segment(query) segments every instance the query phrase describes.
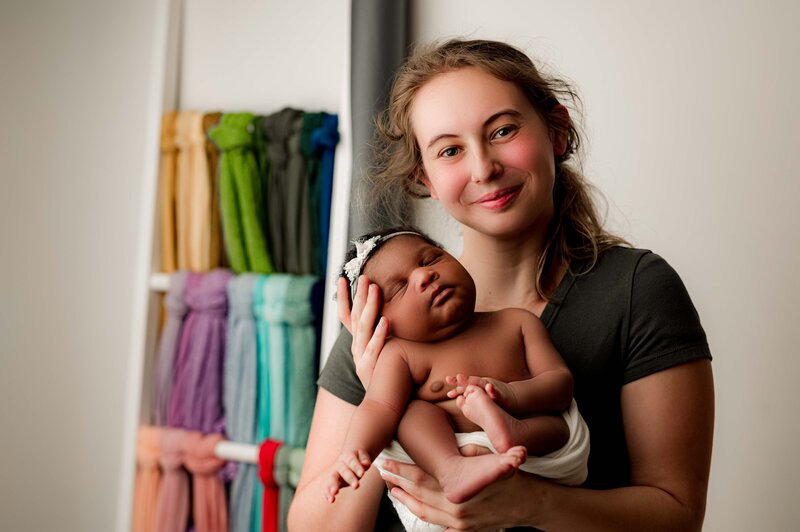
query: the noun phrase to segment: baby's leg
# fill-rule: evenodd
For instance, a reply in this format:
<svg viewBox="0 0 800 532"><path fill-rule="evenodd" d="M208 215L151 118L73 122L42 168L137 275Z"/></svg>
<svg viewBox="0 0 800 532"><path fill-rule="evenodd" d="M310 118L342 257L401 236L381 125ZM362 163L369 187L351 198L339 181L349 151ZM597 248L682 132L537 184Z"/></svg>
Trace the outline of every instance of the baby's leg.
<svg viewBox="0 0 800 532"><path fill-rule="evenodd" d="M408 406L398 428L398 440L415 463L438 480L448 500L457 503L470 499L488 485L500 479L510 476L526 458L525 448L520 446L508 449L504 453L465 457L459 452L450 419L444 410L433 404L422 400L413 400Z"/></svg>
<svg viewBox="0 0 800 532"><path fill-rule="evenodd" d="M517 445L524 445L530 455L543 455L561 448L568 441L569 431L565 420L560 416L543 415L520 419L513 417L493 401L481 386L469 385L462 395L457 398L457 403L465 417L482 428L497 451L501 453Z"/></svg>

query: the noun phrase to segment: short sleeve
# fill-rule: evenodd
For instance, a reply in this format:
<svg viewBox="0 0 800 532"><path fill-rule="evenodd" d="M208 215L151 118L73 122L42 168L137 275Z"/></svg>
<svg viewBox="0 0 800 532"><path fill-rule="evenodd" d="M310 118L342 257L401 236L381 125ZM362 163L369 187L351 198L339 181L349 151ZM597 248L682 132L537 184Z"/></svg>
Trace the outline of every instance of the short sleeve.
<svg viewBox="0 0 800 532"><path fill-rule="evenodd" d="M325 389L340 398L353 405L359 405L364 397L365 391L356 373L351 351L352 337L346 329L342 328L317 382L319 386Z"/></svg>
<svg viewBox="0 0 800 532"><path fill-rule="evenodd" d="M652 252L642 255L633 273L628 321L629 324L623 382L627 383L676 365L700 358L711 359L711 353L697 312L683 283L677 273L663 258Z"/></svg>

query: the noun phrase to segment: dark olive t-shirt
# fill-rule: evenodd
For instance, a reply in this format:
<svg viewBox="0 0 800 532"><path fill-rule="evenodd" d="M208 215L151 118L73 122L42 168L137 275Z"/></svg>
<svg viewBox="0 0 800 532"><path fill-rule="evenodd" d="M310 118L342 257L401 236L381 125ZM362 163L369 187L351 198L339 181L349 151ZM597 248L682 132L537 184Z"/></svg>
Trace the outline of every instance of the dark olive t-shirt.
<svg viewBox="0 0 800 532"><path fill-rule="evenodd" d="M623 429L620 392L623 385L661 370L696 359L712 357L697 313L679 276L660 256L646 250L616 247L604 252L589 273L578 275L567 273L542 313L541 320L549 332L552 341L573 374L575 399L590 431L590 452L587 479L583 487L603 489L625 486L630 484L628 454ZM350 351L351 336L344 329L334 347L318 382L320 386L351 404L358 405L365 393L356 375ZM377 530L392 530L382 516ZM582 272L586 265L578 264L570 268L575 272Z"/></svg>

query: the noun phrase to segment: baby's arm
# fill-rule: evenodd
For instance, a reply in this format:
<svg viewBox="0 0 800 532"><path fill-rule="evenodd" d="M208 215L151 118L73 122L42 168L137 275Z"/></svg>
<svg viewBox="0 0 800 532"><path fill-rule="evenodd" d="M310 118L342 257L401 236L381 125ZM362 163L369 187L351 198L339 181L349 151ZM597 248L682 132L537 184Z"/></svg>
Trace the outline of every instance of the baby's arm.
<svg viewBox="0 0 800 532"><path fill-rule="evenodd" d="M364 398L351 419L341 455L331 467L325 485L325 496L332 503L340 488L350 485L357 489L360 480L374 459L385 447L393 436L411 393L413 381L406 361L401 350L391 343L386 345L377 363L368 389Z"/></svg>

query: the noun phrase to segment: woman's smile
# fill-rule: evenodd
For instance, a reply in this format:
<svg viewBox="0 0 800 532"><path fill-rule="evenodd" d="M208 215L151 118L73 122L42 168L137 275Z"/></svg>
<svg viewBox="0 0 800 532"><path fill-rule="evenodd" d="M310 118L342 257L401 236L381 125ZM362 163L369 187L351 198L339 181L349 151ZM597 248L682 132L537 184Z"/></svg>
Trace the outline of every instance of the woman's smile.
<svg viewBox="0 0 800 532"><path fill-rule="evenodd" d="M491 210L500 210L511 204L519 195L522 185L515 185L491 192L485 194L477 199L474 203Z"/></svg>

